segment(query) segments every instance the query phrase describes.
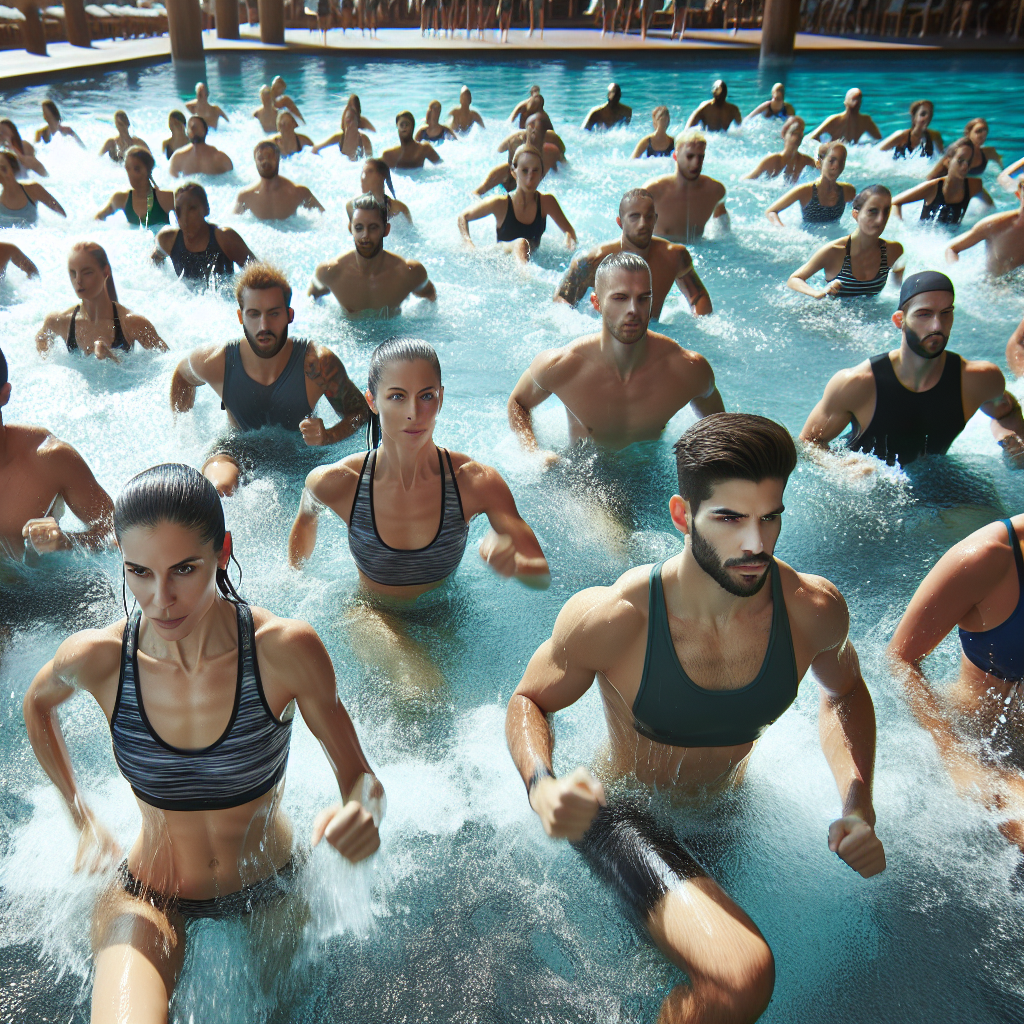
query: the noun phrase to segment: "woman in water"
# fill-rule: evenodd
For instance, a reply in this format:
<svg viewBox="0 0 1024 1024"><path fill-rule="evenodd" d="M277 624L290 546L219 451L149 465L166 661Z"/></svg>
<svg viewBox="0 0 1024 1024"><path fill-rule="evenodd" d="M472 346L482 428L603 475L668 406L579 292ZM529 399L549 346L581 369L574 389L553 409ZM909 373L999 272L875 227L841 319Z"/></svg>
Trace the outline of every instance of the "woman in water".
<svg viewBox="0 0 1024 1024"><path fill-rule="evenodd" d="M300 152L305 147L314 145L310 138L297 132L298 123L293 114L287 110L281 110L276 117L277 133L269 140L278 146L282 157L290 156Z"/></svg>
<svg viewBox="0 0 1024 1024"><path fill-rule="evenodd" d="M128 151L132 146L140 146L148 150L148 145L140 138L130 134L130 121L126 112L122 110L117 110L114 115L114 123L118 134L106 140L100 150L99 155L108 155L116 163L122 163Z"/></svg>
<svg viewBox="0 0 1024 1024"><path fill-rule="evenodd" d="M781 132L784 144L783 151L765 156L753 170L742 176L740 180L752 180L765 175L771 179L783 174L787 181L795 183L806 167L815 167L815 161L809 156L799 151L799 147L804 137L805 123L802 118L793 116L783 124Z"/></svg>
<svg viewBox="0 0 1024 1024"><path fill-rule="evenodd" d="M388 222L399 216L404 216L408 223L412 223L411 213L407 205L396 199L391 174L391 170L385 162L378 158L370 158L364 162L361 172L360 183L361 194L371 194L385 209ZM353 201L349 200L346 206L349 222L352 218ZM392 193L390 199L386 194L385 187Z"/></svg>
<svg viewBox="0 0 1024 1024"><path fill-rule="evenodd" d="M434 100L428 104L425 123L416 132L414 138L416 142L428 142L436 146L448 140L457 141L457 136L447 127L439 123L442 109L440 101Z"/></svg>
<svg viewBox="0 0 1024 1024"><path fill-rule="evenodd" d="M26 227L35 223L38 217L37 206L40 202L63 217L67 214L60 204L44 187L35 182L23 183L17 180L20 167L17 157L11 152L0 150L0 227Z"/></svg>
<svg viewBox="0 0 1024 1024"><path fill-rule="evenodd" d="M979 800L998 815L1000 833L1024 852L1024 711L1022 704L1024 679L1024 514L985 526L954 546L938 561L919 586L895 632L888 649L889 658L914 715L931 734L959 793ZM958 680L940 697L928 679L921 663L957 625L961 650Z"/></svg>
<svg viewBox="0 0 1024 1024"><path fill-rule="evenodd" d="M992 147L985 145L989 132L988 122L983 118L974 118L965 125L964 136L973 144L975 151L967 176L981 178L985 171L990 160L1002 166L1002 159L999 153ZM948 171L947 157L944 155L928 174L929 179L941 177ZM986 200L991 204L991 199L986 195Z"/></svg>
<svg viewBox="0 0 1024 1024"><path fill-rule="evenodd" d="M654 108L652 115L653 132L645 136L639 141L632 154L632 159L660 157L671 157L675 148L675 140L668 130L670 123L670 112L666 106L661 105Z"/></svg>
<svg viewBox="0 0 1024 1024"><path fill-rule="evenodd" d="M12 263L22 271L28 277L39 277L39 272L36 266L20 248L10 243L0 242L0 283L4 279L8 263Z"/></svg>
<svg viewBox="0 0 1024 1024"><path fill-rule="evenodd" d="M355 107L347 106L343 112L341 123L341 131L331 136L323 142L314 146L312 151L315 155L327 147L337 144L341 153L353 162L365 157L372 156L372 144L366 135L359 130L359 116Z"/></svg>
<svg viewBox="0 0 1024 1024"><path fill-rule="evenodd" d="M67 136L74 139L79 145L84 146L79 137L71 127L62 123L59 111L54 101L48 99L43 101L41 106L45 124L35 131L35 143L47 144L59 135Z"/></svg>
<svg viewBox="0 0 1024 1024"><path fill-rule="evenodd" d="M346 103L346 108L350 107L354 109L358 118L358 128L362 131L368 131L375 132L376 130L372 123L361 114L361 102L357 94L350 94Z"/></svg>
<svg viewBox="0 0 1024 1024"><path fill-rule="evenodd" d="M69 352L81 351L85 355L120 362L116 353L128 352L136 341L144 348L166 351L167 347L150 321L119 304L108 258L103 248L93 242L78 242L72 248L68 257L68 275L78 300L76 305L64 311L48 314L36 337L37 350L44 356L57 340L64 341Z"/></svg>
<svg viewBox="0 0 1024 1024"><path fill-rule="evenodd" d="M929 128L934 115L934 104L929 100L917 100L909 108L911 123L910 128L897 131L880 143L878 147L880 151L892 151L894 160L914 156L933 157L936 150L942 151L943 143L940 133Z"/></svg>
<svg viewBox="0 0 1024 1024"><path fill-rule="evenodd" d="M34 147L29 143L23 140L14 122L9 119L1 119L0 124L0 144L16 156L22 168L22 172L33 171L40 176L48 176L46 169L36 157Z"/></svg>
<svg viewBox="0 0 1024 1024"><path fill-rule="evenodd" d="M179 110L172 110L168 117L168 128L171 135L160 144L167 160L178 150L190 144L186 129L187 120L185 114Z"/></svg>
<svg viewBox="0 0 1024 1024"><path fill-rule="evenodd" d="M574 230L554 196L537 191L544 175L543 159L538 149L525 143L516 149L511 166L511 173L517 187L509 194L483 200L459 214L458 227L467 245L474 248L468 225L470 221L493 215L496 223L496 241L525 263L538 248L546 226L546 218L550 217L565 234L565 245L571 250L576 248L577 242Z"/></svg>
<svg viewBox="0 0 1024 1024"><path fill-rule="evenodd" d="M113 194L104 208L97 213L95 219L104 220L116 211L122 210L129 224L156 231L169 224L169 214L173 207L173 194L168 190L159 189L153 179L154 157L148 150L141 147L132 146L125 155L124 166L131 188Z"/></svg>
<svg viewBox="0 0 1024 1024"><path fill-rule="evenodd" d="M237 918L254 939L273 922L272 943L296 948L305 907L296 906L290 925L267 912L288 900L304 856L281 805L294 708L321 745L335 774L341 798L315 818L310 843L324 839L353 864L376 852L384 794L363 753L349 716L338 698L332 661L312 626L245 604L227 577L231 543L217 490L196 469L181 465L161 465L129 479L116 504L113 521L127 583L139 609L109 626L72 635L35 677L22 705L29 737L41 766L57 787L80 834L75 869L96 872L121 856L117 841L89 807L76 779L55 710L81 689L93 696L108 720L117 766L133 789L142 817L142 829L96 906L91 927L94 956L92 1021L164 1022L194 923L201 918ZM274 967L286 970L279 953Z"/></svg>
<svg viewBox="0 0 1024 1024"><path fill-rule="evenodd" d="M767 208L766 214L770 222L780 227L784 226L779 213L796 202L800 202L804 223L830 223L840 220L846 205L857 195L853 185L838 180L845 167L847 152L846 146L837 140L819 145L817 164L821 174L815 182L796 186Z"/></svg>
<svg viewBox="0 0 1024 1024"><path fill-rule="evenodd" d="M902 206L914 202L923 201L920 218L923 222L933 220L941 224L960 225L972 198L984 192L981 179L976 177L966 177L974 152L974 145L965 137L952 144L947 150L943 160L947 168L945 176L935 179L929 179L897 195L893 201L894 212L902 220Z"/></svg>
<svg viewBox="0 0 1024 1024"><path fill-rule="evenodd" d="M903 272L903 247L900 243L885 240L881 236L889 218L892 201L891 192L883 185L873 185L861 191L853 200L852 211L855 227L848 237L830 242L822 247L801 267L788 278L787 285L794 290L818 299L828 296L849 297L877 295L884 288L890 273L900 283ZM807 281L820 270L824 271L827 286L820 290L813 289Z"/></svg>

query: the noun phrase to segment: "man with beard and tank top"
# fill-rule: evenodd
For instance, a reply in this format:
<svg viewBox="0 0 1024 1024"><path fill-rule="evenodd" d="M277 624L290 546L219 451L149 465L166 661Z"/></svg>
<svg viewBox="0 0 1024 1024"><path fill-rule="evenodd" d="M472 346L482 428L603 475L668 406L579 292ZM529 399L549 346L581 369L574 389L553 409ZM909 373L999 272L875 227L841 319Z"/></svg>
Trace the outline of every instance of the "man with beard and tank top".
<svg viewBox="0 0 1024 1024"><path fill-rule="evenodd" d="M757 741L795 701L801 681L810 669L820 688L818 719L820 745L838 790L841 812L816 841L865 879L885 870L885 851L876 833L872 789L876 731L873 704L849 638L850 615L840 591L823 577L799 572L773 556L781 532L784 488L798 458L787 430L761 416L719 413L691 425L675 445L679 490L667 504L671 524L686 538L683 550L659 563L630 569L610 586L591 587L570 598L558 615L551 637L537 649L508 705L505 737L531 806L548 837L570 841L596 877L609 884L634 922L688 978L667 992L657 1019L664 1024L743 1024L759 1019L771 999L775 978L773 952L755 924L712 875L712 867L763 855L753 836L738 840L754 821L736 799ZM553 716L582 700L597 679L608 732L599 760L604 785L585 766L555 776ZM654 812L661 801L691 809L685 842ZM860 901L844 895L823 913L864 915ZM835 888L843 868L833 860L827 870ZM774 902L776 915L795 912Z"/></svg>
<svg viewBox="0 0 1024 1024"><path fill-rule="evenodd" d="M310 448L333 444L346 438L367 421L368 410L361 392L350 380L339 358L327 347L288 336L288 325L292 322L291 287L282 273L262 262L248 266L237 283L238 318L245 337L240 341L206 346L192 351L176 368L171 384L170 403L175 414L192 410L197 388L208 383L221 399L231 427L243 433L270 426L298 432ZM234 435L215 444L202 469L223 496L231 495L251 470L260 445L246 443ZM329 429L313 411L323 396L341 419Z"/></svg>
<svg viewBox="0 0 1024 1024"><path fill-rule="evenodd" d="M954 320L954 286L947 276L928 270L904 279L898 308L891 320L902 335L900 348L880 354L832 377L821 400L807 419L800 436L809 453L828 451L828 444L848 426L853 427L847 443L851 451L873 454L890 464L905 465L924 455L944 454L978 409L992 418L993 435L1013 462L1024 467L1024 420L1018 400L1006 390L1003 374L992 362L965 359L946 348Z"/></svg>
<svg viewBox="0 0 1024 1024"><path fill-rule="evenodd" d="M609 84L607 91L607 102L590 110L581 127L585 130L593 130L599 127L607 129L622 124L628 125L631 121L632 109L621 103L621 87L615 82Z"/></svg>
<svg viewBox="0 0 1024 1024"><path fill-rule="evenodd" d="M527 118L525 129L513 131L498 147L498 151L507 153L507 163L499 165L492 169L483 183L474 190L474 194L482 196L499 185L509 192L515 191L516 183L512 171L512 162L515 152L523 145L534 146L543 156L544 176L557 169L559 163L566 163L564 141L554 132L545 128L546 119L538 113Z"/></svg>
<svg viewBox="0 0 1024 1024"><path fill-rule="evenodd" d="M855 145L866 132L875 140L881 140L881 133L871 117L860 112L863 95L859 88L852 88L845 94L843 111L827 118L810 136L811 140L820 141L823 135L828 135L831 140Z"/></svg>
<svg viewBox="0 0 1024 1024"><path fill-rule="evenodd" d="M622 230L621 237L607 242L574 257L555 294L554 299L576 307L594 285L597 269L605 258L616 252L631 252L640 255L650 267L652 279L652 296L651 319L659 319L666 298L674 282L686 298L695 315L707 315L713 311L710 297L694 268L691 257L686 247L653 235L657 220L653 197L643 189L631 189L621 197L616 223Z"/></svg>
<svg viewBox="0 0 1024 1024"><path fill-rule="evenodd" d="M356 249L319 265L315 270L307 293L316 298L332 293L346 314L352 317L377 317L387 319L398 315L402 302L412 294L432 302L436 302L436 290L422 264L385 251L384 240L391 230L385 206L371 193L353 199L349 228Z"/></svg>
<svg viewBox="0 0 1024 1024"><path fill-rule="evenodd" d="M293 216L300 207L324 212L324 208L307 187L296 184L279 174L281 154L277 144L269 140L263 140L255 145L253 156L260 179L257 183L239 192L232 212L237 215L250 210L258 220L283 220Z"/></svg>
<svg viewBox="0 0 1024 1024"><path fill-rule="evenodd" d="M452 108L449 112L449 118L448 127L457 135L463 135L469 132L474 124L478 124L481 128L485 128L484 120L478 112L471 107L472 97L470 89L464 85L460 91L460 97L459 106Z"/></svg>
<svg viewBox="0 0 1024 1024"><path fill-rule="evenodd" d="M226 122L230 120L227 114L218 106L210 103L207 84L200 82L195 85L195 99L186 102L186 107L192 115L202 117L211 130L217 130L219 119L223 118Z"/></svg>
<svg viewBox="0 0 1024 1024"><path fill-rule="evenodd" d="M559 455L539 448L530 412L553 394L563 403L567 412L570 442L591 441L605 449L621 449L635 442L659 438L670 418L689 404L699 417L724 410L711 367L704 357L682 347L667 336L650 332L653 275L646 261L637 253L622 251L607 257L597 269L592 304L602 317L601 331L539 354L519 380L508 402L509 423L526 451L539 455L549 465L558 461Z"/></svg>
<svg viewBox="0 0 1024 1024"><path fill-rule="evenodd" d="M742 124L742 116L738 106L727 101L728 86L723 80L715 80L712 89L712 98L699 105L690 115L683 129L699 128L709 131L727 131L732 124Z"/></svg>
<svg viewBox="0 0 1024 1024"><path fill-rule="evenodd" d="M440 156L429 142L417 142L413 137L416 125L414 115L407 110L397 114L396 122L399 145L381 152L381 158L391 169L421 169L426 161L436 164L443 162Z"/></svg>
<svg viewBox="0 0 1024 1024"><path fill-rule="evenodd" d="M1016 193L1019 203L1017 209L1004 211L987 216L978 221L966 232L953 239L946 251L946 261L957 262L961 253L983 241L985 242L987 272L994 277L1006 275L1024 264L1024 176L1017 182Z"/></svg>
<svg viewBox="0 0 1024 1024"><path fill-rule="evenodd" d="M190 144L174 152L170 160L168 169L171 177L179 177L196 174L215 175L227 173L233 170L233 164L229 156L206 142L208 127L203 117L193 115L189 118L187 128Z"/></svg>
<svg viewBox="0 0 1024 1024"><path fill-rule="evenodd" d="M238 233L230 228L222 228L208 222L209 204L205 190L196 182L186 182L175 190L174 207L178 228L168 226L159 232L156 239L157 245L152 256L154 262L159 263L169 257L178 277L188 281L209 283L213 278L229 276L234 273L234 268L256 260L255 256Z"/></svg>
<svg viewBox="0 0 1024 1024"><path fill-rule="evenodd" d="M718 181L701 174L706 152L706 138L701 132L691 129L679 135L673 155L677 171L646 182L643 188L653 196L662 235L670 241L689 242L700 238L709 220L714 218L721 230L729 230L729 218L724 201L727 189Z"/></svg>

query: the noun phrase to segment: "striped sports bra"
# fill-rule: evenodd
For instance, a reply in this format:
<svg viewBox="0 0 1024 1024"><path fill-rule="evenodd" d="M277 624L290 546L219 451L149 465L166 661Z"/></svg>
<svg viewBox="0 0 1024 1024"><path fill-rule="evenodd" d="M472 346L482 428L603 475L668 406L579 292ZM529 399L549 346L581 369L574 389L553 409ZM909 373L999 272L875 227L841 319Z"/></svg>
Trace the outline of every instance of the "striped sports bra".
<svg viewBox="0 0 1024 1024"><path fill-rule="evenodd" d="M846 204L845 195L842 187L838 182L836 186L839 192L839 199L837 203L831 206L825 206L820 203L816 183L811 184L812 191L811 198L802 209L803 221L813 223L825 223L837 221L841 218Z"/></svg>
<svg viewBox="0 0 1024 1024"><path fill-rule="evenodd" d="M170 745L155 732L147 716L139 686L138 641L141 614L138 610L125 625L118 692L110 722L114 755L119 768L139 799L157 808L180 811L212 810L236 807L256 799L271 790L284 775L288 757L293 709L289 705L284 722L275 718L265 698L256 655L252 612L246 604L237 604L236 608L238 631L238 672L233 710L227 726L220 738L206 748L186 749Z"/></svg>
<svg viewBox="0 0 1024 1024"><path fill-rule="evenodd" d="M848 236L846 241L844 262L836 278L842 282L842 287L837 297L843 298L857 296L872 296L881 292L886 284L890 269L887 257L887 246L884 239L879 239L880 251L880 265L877 273L872 279L864 280L856 278L853 274L851 263L851 246L852 236Z"/></svg>
<svg viewBox="0 0 1024 1024"><path fill-rule="evenodd" d="M466 522L450 454L437 448L442 494L440 523L434 539L424 547L416 549L395 549L384 543L377 530L374 514L373 479L377 450L368 451L362 467L350 515L348 535L351 554L361 573L372 581L385 586L414 586L440 582L456 570L464 555L470 525ZM445 472L444 461L448 465L448 481Z"/></svg>

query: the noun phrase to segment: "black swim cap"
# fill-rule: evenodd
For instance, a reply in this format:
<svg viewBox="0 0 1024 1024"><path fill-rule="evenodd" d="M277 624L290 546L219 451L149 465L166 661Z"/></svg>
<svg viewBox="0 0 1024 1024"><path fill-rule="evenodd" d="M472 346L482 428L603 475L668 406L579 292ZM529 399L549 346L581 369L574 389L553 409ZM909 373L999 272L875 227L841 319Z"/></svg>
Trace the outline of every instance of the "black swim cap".
<svg viewBox="0 0 1024 1024"><path fill-rule="evenodd" d="M2 350L0 350L0 388L1 388L8 383L8 377L9 373L7 361Z"/></svg>
<svg viewBox="0 0 1024 1024"><path fill-rule="evenodd" d="M903 310L910 299L923 292L935 291L945 291L954 294L954 287L952 282L945 274L934 271L926 271L912 275L904 280L901 289L899 299L899 308Z"/></svg>

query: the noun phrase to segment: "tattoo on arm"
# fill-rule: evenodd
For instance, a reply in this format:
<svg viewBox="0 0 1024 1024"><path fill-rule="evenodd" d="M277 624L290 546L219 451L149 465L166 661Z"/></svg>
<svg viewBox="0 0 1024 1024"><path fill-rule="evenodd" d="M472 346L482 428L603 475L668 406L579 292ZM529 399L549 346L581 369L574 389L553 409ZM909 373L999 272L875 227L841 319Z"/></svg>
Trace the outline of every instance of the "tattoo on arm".
<svg viewBox="0 0 1024 1024"><path fill-rule="evenodd" d="M590 259L583 257L573 262L559 286L558 295L571 305L577 305L587 290L592 269Z"/></svg>

